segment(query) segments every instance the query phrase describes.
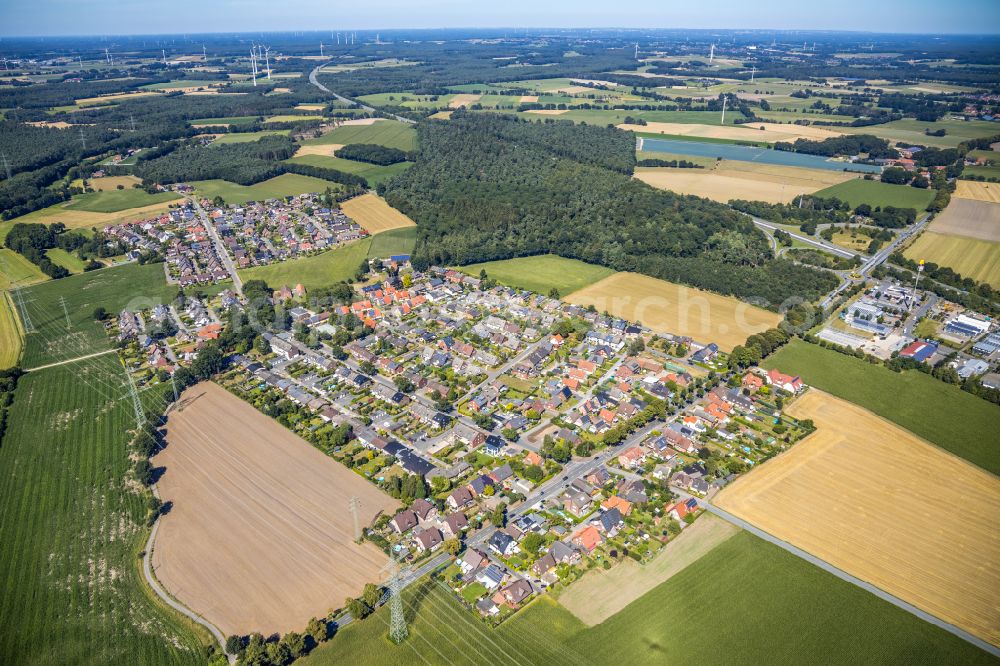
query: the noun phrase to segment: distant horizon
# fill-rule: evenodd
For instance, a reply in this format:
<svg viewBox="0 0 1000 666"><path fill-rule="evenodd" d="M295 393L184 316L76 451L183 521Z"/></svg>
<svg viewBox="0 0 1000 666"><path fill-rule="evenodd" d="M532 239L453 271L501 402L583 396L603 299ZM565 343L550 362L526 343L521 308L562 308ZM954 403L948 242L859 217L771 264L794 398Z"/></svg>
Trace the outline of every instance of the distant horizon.
<svg viewBox="0 0 1000 666"><path fill-rule="evenodd" d="M231 30L200 32L196 34L227 34L257 32L266 25L269 32L315 31L319 24L332 31L524 29L535 30L557 29L632 30L722 30L841 32L912 35L1000 35L1000 3L993 0L958 0L946 5L935 0L842 0L834 4L804 4L796 0L770 0L764 9L738 0L717 0L708 8L667 0L635 0L619 11L598 0L551 0L543 4L527 0L509 0L501 5L480 6L461 0L369 0L362 6L337 6L343 3L322 3L311 0L286 0L279 4L264 0L176 0L172 1L108 0L98 4L82 4L64 0L7 0L1 38L27 37L150 36L186 34L175 27L186 18L199 27L227 25ZM872 26L892 26L891 32L872 30ZM153 26L170 26L170 31L149 30ZM993 32L982 32L982 26L995 26ZM719 24L738 25L723 29Z"/></svg>

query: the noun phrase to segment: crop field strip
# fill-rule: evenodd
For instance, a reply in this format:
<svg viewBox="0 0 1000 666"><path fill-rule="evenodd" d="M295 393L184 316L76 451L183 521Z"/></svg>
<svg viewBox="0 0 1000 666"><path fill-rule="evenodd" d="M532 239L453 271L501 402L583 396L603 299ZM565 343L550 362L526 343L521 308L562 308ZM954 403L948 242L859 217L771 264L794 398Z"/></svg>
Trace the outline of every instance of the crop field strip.
<svg viewBox="0 0 1000 666"><path fill-rule="evenodd" d="M909 186L884 183L874 180L866 180L862 178L855 178L816 192L817 196L825 198L835 197L846 202L853 207L863 204L867 204L873 207L895 206L901 208L913 208L918 211L923 211L935 196L935 190L914 188Z"/></svg>
<svg viewBox="0 0 1000 666"><path fill-rule="evenodd" d="M352 219L373 235L383 232L401 228L415 226L413 220L390 206L384 199L373 193L367 193L343 202L340 207L343 213Z"/></svg>
<svg viewBox="0 0 1000 666"><path fill-rule="evenodd" d="M285 632L303 627L310 617L321 616L348 596L359 596L365 583L377 581L385 556L371 544L355 545L350 512L346 510L350 495L360 497L362 526L383 512L392 514L399 503L346 468L332 460L270 418L214 383L201 383L186 390L180 400L181 408L168 415L166 430L167 447L153 459L155 465L167 468L157 485L163 500L172 502L172 511L162 518L152 562L158 579L169 592L228 634Z"/></svg>
<svg viewBox="0 0 1000 666"><path fill-rule="evenodd" d="M12 368L19 360L23 344L23 331L20 324L19 316L16 312L16 307L10 294L5 290L0 290L0 369Z"/></svg>
<svg viewBox="0 0 1000 666"><path fill-rule="evenodd" d="M1000 459L997 455L996 443L983 433L1000 432L1000 414L995 405L915 370L900 373L799 340L794 339L762 362L763 367L801 376L803 382L867 409L930 442L973 463L994 474L1000 474Z"/></svg>
<svg viewBox="0 0 1000 666"><path fill-rule="evenodd" d="M203 661L199 640L181 623L150 600L139 577L136 555L144 540L144 502L128 482L129 461L125 453L126 430L135 426L132 408L123 389L124 374L116 356L110 355L30 374L21 379L0 457L0 541L19 547L0 549L0 615L5 618L4 632L0 632L0 662L13 663L196 664ZM45 431L44 445L39 440L39 430Z"/></svg>
<svg viewBox="0 0 1000 666"><path fill-rule="evenodd" d="M956 188L953 197L1000 204L1000 183L979 182L963 180L958 180L955 182Z"/></svg>
<svg viewBox="0 0 1000 666"><path fill-rule="evenodd" d="M549 596L538 599L496 629L488 628L441 587L426 589L421 582L403 592L411 637L399 647L387 641L388 609L384 608L363 622L350 624L303 661L308 666L338 663L363 663L377 666L403 663L468 664L696 663L724 663L737 652L750 663L803 663L856 664L859 657L873 663L933 664L957 660L966 663L991 663L988 655L961 640L742 530L596 627L588 628ZM683 618L711 616L711 622L684 622L683 632L678 627ZM754 632L746 632L748 618L753 618Z"/></svg>
<svg viewBox="0 0 1000 666"><path fill-rule="evenodd" d="M326 287L335 282L342 281L352 278L368 255L374 236L353 241L345 245L313 255L246 269L241 269L237 272L243 280L261 279L273 286L302 284L308 289Z"/></svg>
<svg viewBox="0 0 1000 666"><path fill-rule="evenodd" d="M722 350L730 350L737 345L742 344L749 335L761 332L778 324L781 319L780 315L732 298L634 273L620 272L569 295L565 300L581 306L593 305L600 313L605 311L629 321L638 321L658 333L670 333L688 336L701 343L716 342Z"/></svg>
<svg viewBox="0 0 1000 666"><path fill-rule="evenodd" d="M1000 645L1000 536L994 528L996 515L1000 515L1000 479L923 441L916 436L862 408L813 388L790 407L789 413L799 419L813 419L818 430L801 443L727 487L713 501L717 506L867 582L995 645ZM946 511L947 519L928 515L924 489L935 486L943 478L948 479L947 490L940 502L963 509L958 512Z"/></svg>
<svg viewBox="0 0 1000 666"><path fill-rule="evenodd" d="M405 151L411 151L416 149L416 132L410 125L397 121L380 119L376 122L364 124L344 124L318 138L305 141L304 145L320 145L333 143L345 145L350 144L367 143L380 145Z"/></svg>
<svg viewBox="0 0 1000 666"><path fill-rule="evenodd" d="M488 276L507 286L547 294L554 288L564 296L595 283L613 274L613 270L605 267L553 255L538 255L534 256L518 258L460 266L459 270L475 277L479 276L481 271L485 270Z"/></svg>

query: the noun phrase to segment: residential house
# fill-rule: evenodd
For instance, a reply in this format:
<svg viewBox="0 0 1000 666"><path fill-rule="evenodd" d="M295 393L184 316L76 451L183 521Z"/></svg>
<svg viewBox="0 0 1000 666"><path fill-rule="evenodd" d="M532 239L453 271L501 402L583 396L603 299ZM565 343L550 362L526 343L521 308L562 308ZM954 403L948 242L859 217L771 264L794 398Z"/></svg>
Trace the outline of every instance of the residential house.
<svg viewBox="0 0 1000 666"><path fill-rule="evenodd" d="M432 551L437 549L443 542L444 538L440 530L432 527L422 530L420 533L416 534L415 543L418 549L422 551Z"/></svg>
<svg viewBox="0 0 1000 666"><path fill-rule="evenodd" d="M419 522L416 513L410 510L403 510L394 516L390 521L390 525L397 533L402 534L417 526Z"/></svg>
<svg viewBox="0 0 1000 666"><path fill-rule="evenodd" d="M501 556L506 557L511 555L519 551L519 547L513 537L501 530L496 530L489 540L488 544L489 548Z"/></svg>
<svg viewBox="0 0 1000 666"><path fill-rule="evenodd" d="M572 540L574 545L590 554L603 540L600 533L596 527L590 525L581 530L573 536Z"/></svg>

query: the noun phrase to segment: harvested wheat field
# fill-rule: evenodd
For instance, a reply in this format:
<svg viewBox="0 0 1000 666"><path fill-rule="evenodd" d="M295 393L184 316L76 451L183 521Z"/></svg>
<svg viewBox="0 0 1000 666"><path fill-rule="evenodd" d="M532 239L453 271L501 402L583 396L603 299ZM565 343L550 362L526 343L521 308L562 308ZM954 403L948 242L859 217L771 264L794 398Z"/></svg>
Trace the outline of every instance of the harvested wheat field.
<svg viewBox="0 0 1000 666"><path fill-rule="evenodd" d="M168 210L172 205L176 205L179 200L174 200L141 207L132 208L116 212L108 213L75 210L63 208L63 204L59 204L35 211L19 218L14 218L11 222L40 222L46 224L58 222L64 224L67 229L75 229L96 227L101 228L108 225L114 225L130 221L150 218Z"/></svg>
<svg viewBox="0 0 1000 666"><path fill-rule="evenodd" d="M713 515L706 513L698 518L695 523L685 528L681 534L669 543L646 564L641 565L629 558L624 558L610 570L592 569L559 596L559 603L587 625L596 626L703 556L716 546L739 532L739 528Z"/></svg>
<svg viewBox="0 0 1000 666"><path fill-rule="evenodd" d="M821 140L843 135L841 133L818 127L789 124L758 122L735 125L711 125L688 123L649 122L645 125L617 124L620 129L638 132L742 141L764 142L793 141L799 138L814 140Z"/></svg>
<svg viewBox="0 0 1000 666"><path fill-rule="evenodd" d="M107 176L99 178L92 178L88 179L88 186L97 191L105 191L116 190L120 184L126 189L132 189L135 184L141 183L141 179L130 175L123 176ZM75 184L81 181L74 181Z"/></svg>
<svg viewBox="0 0 1000 666"><path fill-rule="evenodd" d="M371 125L386 119L370 117L368 118L359 118L340 121L336 123L339 126Z"/></svg>
<svg viewBox="0 0 1000 666"><path fill-rule="evenodd" d="M749 335L761 332L777 325L782 320L780 315L732 298L634 273L619 272L569 295L565 300L583 306L593 305L600 313L604 311L630 321L638 321L658 333L671 333L688 336L701 343L715 342L722 349L727 351L744 342Z"/></svg>
<svg viewBox="0 0 1000 666"><path fill-rule="evenodd" d="M336 151L344 147L345 144L317 144L313 145L300 145L292 157L298 157L310 155L317 155L331 157L335 156Z"/></svg>
<svg viewBox="0 0 1000 666"><path fill-rule="evenodd" d="M445 120L449 120L453 112L451 111L439 111L427 117L431 119Z"/></svg>
<svg viewBox="0 0 1000 666"><path fill-rule="evenodd" d="M972 181L959 180L955 181L956 187L953 197L993 203L1000 203L1000 183L978 182Z"/></svg>
<svg viewBox="0 0 1000 666"><path fill-rule="evenodd" d="M725 488L713 501L721 508L855 576L993 644L1000 645L1000 512L1000 479L856 405L812 388L788 410L797 418L811 418L819 429L813 435Z"/></svg>
<svg viewBox="0 0 1000 666"><path fill-rule="evenodd" d="M520 104L529 103L536 103L539 99L539 95L522 95L520 98Z"/></svg>
<svg viewBox="0 0 1000 666"><path fill-rule="evenodd" d="M449 103L449 108L455 109L467 106L476 102L483 96L480 94L469 94L464 93L460 94L456 94Z"/></svg>
<svg viewBox="0 0 1000 666"><path fill-rule="evenodd" d="M167 415L166 446L153 460L154 466L166 468L157 485L162 500L171 506L161 520L152 557L157 578L174 597L218 626L227 635L261 631L264 635L302 629L310 618L340 607L347 596L359 596L365 583L378 581L387 557L372 544L355 545L349 501L352 496L360 497L362 525L367 525L381 512L394 512L398 502L215 383L201 383L183 392L180 409Z"/></svg>
<svg viewBox="0 0 1000 666"><path fill-rule="evenodd" d="M543 115L561 115L566 113L569 111L566 109L533 109L525 112L528 113Z"/></svg>
<svg viewBox="0 0 1000 666"><path fill-rule="evenodd" d="M162 94L157 91L135 91L129 92L114 93L97 97L83 98L75 100L76 104L81 107L96 105L101 105L110 102L116 102L121 100Z"/></svg>
<svg viewBox="0 0 1000 666"><path fill-rule="evenodd" d="M929 230L937 233L964 236L971 238L996 242L1000 241L1000 204L977 200L956 197L952 199L948 206L930 223Z"/></svg>
<svg viewBox="0 0 1000 666"><path fill-rule="evenodd" d="M416 225L411 219L390 206L380 197L375 194L369 193L346 201L341 204L341 208L346 215L354 220L372 235L391 230Z"/></svg>
<svg viewBox="0 0 1000 666"><path fill-rule="evenodd" d="M857 177L845 172L761 164L728 160L724 160L708 169L670 168L636 168L635 177L656 188L708 198L724 203L734 199L765 201L769 203L787 203L800 194L809 194Z"/></svg>

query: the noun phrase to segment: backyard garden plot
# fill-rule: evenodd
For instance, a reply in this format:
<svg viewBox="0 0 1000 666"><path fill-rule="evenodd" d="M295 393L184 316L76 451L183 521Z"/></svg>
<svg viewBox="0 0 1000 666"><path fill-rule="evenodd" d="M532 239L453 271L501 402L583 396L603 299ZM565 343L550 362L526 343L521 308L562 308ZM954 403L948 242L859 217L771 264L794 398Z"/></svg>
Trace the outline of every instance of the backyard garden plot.
<svg viewBox="0 0 1000 666"><path fill-rule="evenodd" d="M372 193L368 193L345 201L341 205L342 211L373 235L386 231L407 227L415 226L414 222L408 217L390 206L380 197Z"/></svg>
<svg viewBox="0 0 1000 666"><path fill-rule="evenodd" d="M174 612L165 610L144 587L137 558L146 537L145 502L130 475L127 452L128 430L136 424L125 386L125 376L117 356L109 355L28 374L20 379L0 455L0 613L0 664L49 664L82 663L118 666L205 664L202 642Z"/></svg>
<svg viewBox="0 0 1000 666"><path fill-rule="evenodd" d="M967 199L984 202L1000 203L1000 183L977 182L971 181L959 180L955 182L956 188L953 197Z"/></svg>
<svg viewBox="0 0 1000 666"><path fill-rule="evenodd" d="M707 169L640 167L635 170L635 177L654 187L707 198L724 203L734 199L765 201L771 203L787 203L800 194L810 194L833 184L855 179L854 175L837 171L793 167L724 160Z"/></svg>
<svg viewBox="0 0 1000 666"><path fill-rule="evenodd" d="M713 499L716 505L823 560L995 645L1000 645L1000 535L995 528L1000 509L1000 479L933 446L909 432L856 405L814 389L794 403L788 412L799 419L812 419L818 430L809 438L733 483ZM942 513L928 512L928 506L941 506Z"/></svg>
<svg viewBox="0 0 1000 666"><path fill-rule="evenodd" d="M866 180L862 178L854 178L816 192L817 196L827 198L834 197L846 202L853 208L865 203L873 207L893 206L900 208L912 208L918 211L924 211L935 196L935 191L931 189L921 189L908 186L884 183L874 180Z"/></svg>
<svg viewBox="0 0 1000 666"><path fill-rule="evenodd" d="M739 528L709 513L698 518L696 522L686 527L681 534L669 543L646 564L641 565L627 557L610 570L592 569L559 596L559 603L590 627L598 625L620 611L658 585L666 581L710 551L716 546L739 532Z"/></svg>
<svg viewBox="0 0 1000 666"><path fill-rule="evenodd" d="M301 629L311 617L320 616L341 605L346 596L358 596L367 582L376 582L388 558L372 544L354 544L353 518L348 506L352 496L360 499L361 525L367 525L384 512L392 513L399 504L366 480L331 459L271 419L214 383L201 383L183 392L179 408L167 414L166 447L152 461L166 469L157 484L163 501L172 503L170 511L162 518L152 558L157 577L171 594L218 626L226 634L260 631L266 635Z"/></svg>
<svg viewBox="0 0 1000 666"><path fill-rule="evenodd" d="M638 321L658 333L671 333L690 337L700 343L716 342L722 350L729 350L745 341L748 336L775 326L781 321L781 315L748 304L733 298L629 272L621 272L571 294L565 300L583 306L593 305L596 309L630 321Z"/></svg>

